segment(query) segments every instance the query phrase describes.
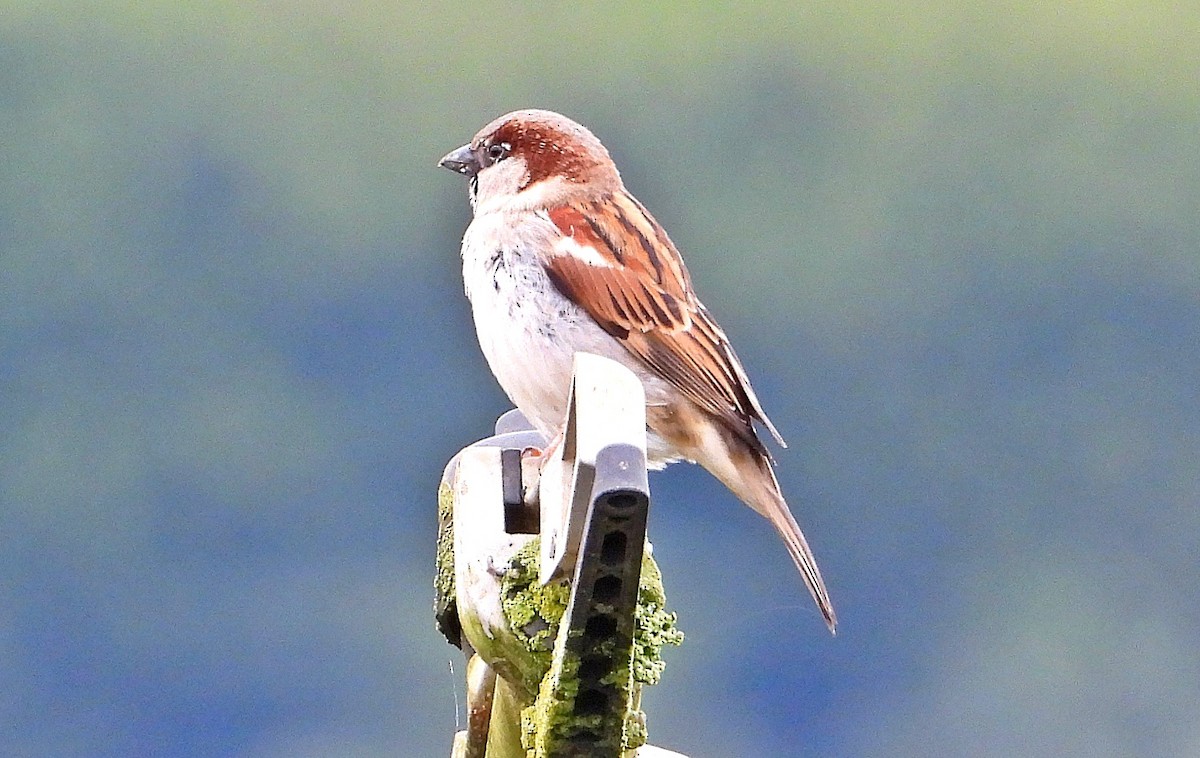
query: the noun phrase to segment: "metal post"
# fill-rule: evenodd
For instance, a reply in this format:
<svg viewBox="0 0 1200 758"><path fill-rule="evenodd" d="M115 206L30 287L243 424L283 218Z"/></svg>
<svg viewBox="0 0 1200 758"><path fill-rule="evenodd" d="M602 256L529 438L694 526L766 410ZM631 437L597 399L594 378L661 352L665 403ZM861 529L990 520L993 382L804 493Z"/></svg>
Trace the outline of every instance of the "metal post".
<svg viewBox="0 0 1200 758"><path fill-rule="evenodd" d="M546 443L515 413L506 414L497 422L496 435L463 450L447 467L440 496L437 617L440 630L468 655L468 729L456 735L453 756L564 758L568 756L621 757L678 755L645 745L645 717L639 710L641 687L658 679L661 645L678 644L682 637L664 607L658 569L644 552L649 496L645 460L645 406L641 385L629 370L607 359L580 353L576 358L563 441L541 469L539 483L528 480L539 473L519 451Z"/></svg>

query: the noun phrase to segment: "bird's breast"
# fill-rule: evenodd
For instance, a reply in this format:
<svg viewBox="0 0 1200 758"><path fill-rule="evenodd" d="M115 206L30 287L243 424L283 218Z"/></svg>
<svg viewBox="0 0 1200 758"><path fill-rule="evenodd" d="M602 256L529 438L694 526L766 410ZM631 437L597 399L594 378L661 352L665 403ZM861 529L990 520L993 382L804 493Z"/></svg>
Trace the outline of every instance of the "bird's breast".
<svg viewBox="0 0 1200 758"><path fill-rule="evenodd" d="M479 342L486 361L509 398L547 437L557 433L565 418L574 353L584 351L615 360L632 369L643 383L649 405L667 406L678 393L594 321L585 310L561 293L549 278L541 251L549 251L558 233L547 221L543 226L536 217L528 225L517 222L498 223L497 217L477 217L468 229L463 242L463 271L466 293L470 301ZM656 434L650 431L651 460L666 460L678 456L666 450Z"/></svg>
<svg viewBox="0 0 1200 758"><path fill-rule="evenodd" d="M479 343L491 370L508 396L544 433L553 434L565 415L573 355L577 350L611 353L611 340L588 316L555 288L534 248L538 240L523 239L520 234L473 234L469 228L463 247L463 269L465 289L471 304Z"/></svg>

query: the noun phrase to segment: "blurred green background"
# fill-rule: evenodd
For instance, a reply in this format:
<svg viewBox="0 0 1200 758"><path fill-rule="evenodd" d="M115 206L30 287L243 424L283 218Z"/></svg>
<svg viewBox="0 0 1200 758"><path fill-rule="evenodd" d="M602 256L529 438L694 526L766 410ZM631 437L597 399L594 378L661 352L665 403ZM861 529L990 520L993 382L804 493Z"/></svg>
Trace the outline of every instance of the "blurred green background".
<svg viewBox="0 0 1200 758"><path fill-rule="evenodd" d="M446 756L463 698L461 658L434 632L431 607L436 484L444 462L508 407L475 347L456 251L469 214L463 182L434 164L500 112L531 106L558 109L592 127L688 258L698 289L733 338L772 417L792 445L780 455L779 476L820 558L843 624L830 639L770 528L702 472L683 466L655 476L651 535L687 640L646 702L653 742L696 756L1200 756L1200 6L1172 2L840 3L515 5L454 2L4 2L0 4L0 753L11 756Z"/></svg>

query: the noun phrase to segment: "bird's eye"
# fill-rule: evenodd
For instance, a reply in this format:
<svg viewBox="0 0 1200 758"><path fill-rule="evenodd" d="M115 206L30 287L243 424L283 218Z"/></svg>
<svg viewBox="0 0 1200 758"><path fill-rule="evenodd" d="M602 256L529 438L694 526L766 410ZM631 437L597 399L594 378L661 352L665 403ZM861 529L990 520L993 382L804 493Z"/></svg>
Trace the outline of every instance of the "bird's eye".
<svg viewBox="0 0 1200 758"><path fill-rule="evenodd" d="M487 150L487 154L494 163L507 157L510 147L507 143L496 143L489 146Z"/></svg>

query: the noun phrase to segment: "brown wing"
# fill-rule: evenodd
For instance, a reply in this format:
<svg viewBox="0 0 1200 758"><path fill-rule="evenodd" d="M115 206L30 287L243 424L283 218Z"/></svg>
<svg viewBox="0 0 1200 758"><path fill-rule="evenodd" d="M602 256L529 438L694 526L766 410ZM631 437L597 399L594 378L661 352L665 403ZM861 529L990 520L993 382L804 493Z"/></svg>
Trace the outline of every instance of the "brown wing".
<svg viewBox="0 0 1200 758"><path fill-rule="evenodd" d="M560 291L590 314L610 334L703 409L720 418L756 448L766 452L753 429L752 420L760 420L782 446L784 442L760 406L744 370L726 336L694 294L686 268L665 231L635 198L622 191L600 201L560 206L548 211L549 217L564 236L548 263L549 276Z"/></svg>

